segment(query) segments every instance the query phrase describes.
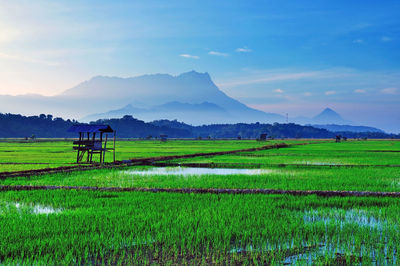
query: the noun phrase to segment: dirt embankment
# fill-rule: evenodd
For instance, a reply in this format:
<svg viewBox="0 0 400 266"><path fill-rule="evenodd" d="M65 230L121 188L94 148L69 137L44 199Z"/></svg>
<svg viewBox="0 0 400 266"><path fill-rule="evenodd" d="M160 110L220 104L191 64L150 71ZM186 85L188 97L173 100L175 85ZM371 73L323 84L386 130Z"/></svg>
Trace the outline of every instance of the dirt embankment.
<svg viewBox="0 0 400 266"><path fill-rule="evenodd" d="M315 195L325 197L396 197L400 197L400 192L384 192L362 191L332 191L310 190L290 190L268 189L229 189L207 188L158 188L122 187L102 187L80 186L33 186L17 185L15 186L0 186L0 191L18 191L41 190L74 190L95 191L118 192L141 192L164 193L181 193L185 194L189 193L202 194L270 194L293 195L300 196Z"/></svg>

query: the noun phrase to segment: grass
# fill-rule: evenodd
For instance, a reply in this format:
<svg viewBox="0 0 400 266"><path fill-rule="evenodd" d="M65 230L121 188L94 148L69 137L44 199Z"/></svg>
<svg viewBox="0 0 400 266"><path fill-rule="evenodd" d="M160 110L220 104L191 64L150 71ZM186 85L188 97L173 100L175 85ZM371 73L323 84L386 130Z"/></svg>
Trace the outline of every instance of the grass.
<svg viewBox="0 0 400 266"><path fill-rule="evenodd" d="M400 165L400 141L395 140L391 141L351 141L339 143L321 143L303 146L295 146L287 148L254 152L211 157L207 157L188 159L175 160L174 162L178 162L183 163L187 162L192 163L232 163L241 164L250 163L266 165L281 164L304 164L347 165Z"/></svg>
<svg viewBox="0 0 400 266"><path fill-rule="evenodd" d="M0 205L2 206L0 234L0 258L3 264L19 262L25 264L60 264L121 263L221 263L228 260L243 263L261 262L278 263L303 254L313 256L315 260L334 260L337 252L349 259L353 256L360 257L364 262L393 262L395 252L399 249L399 213L396 199L351 198L331 198L253 195L194 195L139 193L119 193L68 191L28 192L8 192L0 194ZM51 207L62 211L46 214L36 214L28 209L36 204ZM13 206L16 201L25 207L20 209Z"/></svg>
<svg viewBox="0 0 400 266"><path fill-rule="evenodd" d="M398 263L398 251L400 247L400 211L397 198L356 197L332 197L273 195L185 194L173 193L78 191L54 190L50 191L0 191L0 264L209 264L312 264L323 265L384 264L393 265ZM119 169L105 169L61 174L11 178L0 180L0 185L48 185L189 188L264 188L313 190L400 191L400 167L377 167L372 165L400 164L400 142L389 141L359 141L340 143L325 143L237 154L177 160L173 163L212 163L217 166L222 163L237 168L257 167L269 171L256 175L140 175L133 171L146 171L154 168L144 166ZM270 144L270 142L240 141L169 141L165 143L154 141L120 142L118 159L159 156L241 149ZM20 162L57 164L64 165L75 159L69 141L34 143L0 143L0 162ZM311 164L352 164L352 167L308 166ZM278 164L295 164L304 165L281 167ZM22 167L43 167L33 163ZM2 164L3 170L13 166ZM366 168L358 165L372 164Z"/></svg>
<svg viewBox="0 0 400 266"><path fill-rule="evenodd" d="M0 172L27 170L62 166L74 164L76 160L76 152L72 148L72 140L67 141L63 140L53 141L49 139L35 142L28 142L4 141L0 142ZM170 140L166 142L162 142L154 140L138 140L136 141L117 141L117 147L116 160L125 160L133 158L153 157L186 154L204 152L211 152L244 149L263 146L279 142L280 141L259 142L252 140L231 141L221 140L205 140L201 141L191 140ZM107 152L105 162L112 162L112 154Z"/></svg>
<svg viewBox="0 0 400 266"><path fill-rule="evenodd" d="M67 174L53 174L40 176L30 177L9 178L4 180L0 180L0 185L51 185L74 186L122 187L170 188L257 188L272 189L295 190L342 190L400 192L400 168L335 168L325 169L317 168L307 169L290 167L282 168L268 168L268 172L255 175L238 174L230 175L189 175L185 176L181 175L142 175L134 171L150 170L149 167L133 168L120 169L108 169L80 172L75 172Z"/></svg>

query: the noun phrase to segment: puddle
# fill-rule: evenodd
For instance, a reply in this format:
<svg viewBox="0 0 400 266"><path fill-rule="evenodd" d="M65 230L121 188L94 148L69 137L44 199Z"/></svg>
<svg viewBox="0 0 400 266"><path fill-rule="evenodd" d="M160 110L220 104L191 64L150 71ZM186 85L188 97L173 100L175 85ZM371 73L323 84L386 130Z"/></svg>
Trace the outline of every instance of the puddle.
<svg viewBox="0 0 400 266"><path fill-rule="evenodd" d="M355 263L361 265L362 260L372 261L373 263L387 265L397 265L397 252L396 248L389 248L390 244L384 230L391 228L397 228L397 225L393 224L386 220L372 215L365 210L351 209L347 210L334 208L327 211L312 210L304 212L301 217L305 223L311 225L315 223L322 222L327 228L329 224L341 227L336 230L342 230L345 226L354 225L372 230L379 230L381 247L367 245L363 243L355 243L349 238L344 241L337 239L333 241L326 234L323 241L314 245L307 243L303 243L296 247L293 242L287 242L273 245L267 242L264 246L256 247L251 245L241 246L240 242L231 249L229 253L256 252L273 252L279 250L285 254L280 264L287 265L310 265L322 263L325 260L336 262L344 261L346 259L350 259Z"/></svg>
<svg viewBox="0 0 400 266"><path fill-rule="evenodd" d="M367 227L381 231L390 224L386 220L382 220L370 215L366 211L360 210L351 209L349 210L333 209L327 213L323 213L316 210L313 210L305 212L303 219L305 223L309 223L322 222L326 225L331 223L336 224L341 228L345 225L350 224L355 224L361 227Z"/></svg>
<svg viewBox="0 0 400 266"><path fill-rule="evenodd" d="M63 210L61 209L56 209L50 206L41 205L39 204L35 205L33 204L29 204L27 205L16 202L12 202L14 203L6 203L6 206L5 206L8 210L16 208L15 209L19 212L26 211L32 214L37 214L35 215L44 214L46 215L54 213L59 213Z"/></svg>
<svg viewBox="0 0 400 266"><path fill-rule="evenodd" d="M300 164L312 165L323 166L336 166L343 165L342 163L338 163L326 162L322 162L306 161L297 162Z"/></svg>
<svg viewBox="0 0 400 266"><path fill-rule="evenodd" d="M368 258L377 265L383 264L384 265L397 265L397 252L394 248L390 253L386 243L384 250L379 250L372 247L369 247L364 244L356 247L355 243L348 245L331 242L329 240L325 240L325 242L310 246L309 244L305 243L299 247L297 247L292 243L287 242L282 244L273 245L267 244L257 248L251 245L243 246L238 245L231 249L230 253L262 252L274 252L278 250L284 254L280 264L285 265L312 265L316 264L320 265L326 259L333 262L343 260L345 259L346 255L351 257L355 261L364 260ZM361 261L360 261L359 265L361 265Z"/></svg>
<svg viewBox="0 0 400 266"><path fill-rule="evenodd" d="M163 168L152 168L148 170L134 170L124 171L124 173L128 174L145 176L150 175L179 175L186 176L193 175L197 176L206 175L258 175L269 174L275 172L274 170L262 169L245 169L223 168L207 168L185 167L165 167Z"/></svg>

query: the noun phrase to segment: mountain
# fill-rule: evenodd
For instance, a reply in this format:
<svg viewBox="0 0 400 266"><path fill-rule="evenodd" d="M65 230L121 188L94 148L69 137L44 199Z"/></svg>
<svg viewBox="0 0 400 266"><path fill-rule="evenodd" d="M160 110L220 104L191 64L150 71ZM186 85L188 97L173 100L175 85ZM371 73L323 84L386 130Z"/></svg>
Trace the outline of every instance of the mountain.
<svg viewBox="0 0 400 266"><path fill-rule="evenodd" d="M350 121L343 119L337 112L330 108L325 108L322 112L315 116L311 118L300 116L293 119L292 118L293 122L304 125L308 125L316 128L325 129L331 132L353 132L357 133L364 132L375 132L384 133L384 131L375 127L364 126L358 125Z"/></svg>
<svg viewBox="0 0 400 266"><path fill-rule="evenodd" d="M312 118L312 124L338 124L340 125L349 124L352 122L344 120L338 113L333 110L329 108L326 108L319 114Z"/></svg>
<svg viewBox="0 0 400 266"><path fill-rule="evenodd" d="M325 108L322 112L315 116L311 118L302 116L299 116L292 119L292 123L293 122L300 124L306 124L311 125L315 124L324 125L330 124L341 125L345 125L345 124L349 125L353 124L353 122L345 120L336 112L333 109L329 108Z"/></svg>
<svg viewBox="0 0 400 266"><path fill-rule="evenodd" d="M187 123L194 124L226 123L245 122L283 122L284 118L278 114L267 113L251 108L236 100L228 96L217 87L211 79L208 73L200 73L193 71L176 76L162 74L148 75L132 78L96 77L73 88L63 93L64 97L78 97L82 98L94 94L99 98L106 98L113 102L117 98L123 107L104 112L100 112L83 117L82 120L85 121L102 118L117 118L126 115L133 115L138 118L147 121L159 119L178 119Z"/></svg>
<svg viewBox="0 0 400 266"><path fill-rule="evenodd" d="M58 95L50 97L26 95L20 96L0 96L0 112L8 113L12 112L25 114L42 113L49 113L66 118L84 117L86 121L91 118L110 117L121 117L127 114L134 115L138 118L148 121L156 119L173 119L178 118L185 122L194 124L207 123L259 122L264 123L283 122L284 118L280 114L266 113L249 107L225 94L214 84L208 73L199 73L195 70L175 76L164 74L157 74L126 78L98 76L83 82L72 88Z"/></svg>
<svg viewBox="0 0 400 266"><path fill-rule="evenodd" d="M107 118L119 118L129 114L147 121L151 121L161 119L159 118L172 120L176 119L182 121L188 121L193 124L208 124L211 122L218 122L223 121L234 120L236 119L223 108L213 103L205 102L198 104L180 103L182 102L173 101L161 105L157 105L150 108L138 108L134 107L130 104L120 109L108 111L110 112L91 115L85 117L79 120L86 122Z"/></svg>

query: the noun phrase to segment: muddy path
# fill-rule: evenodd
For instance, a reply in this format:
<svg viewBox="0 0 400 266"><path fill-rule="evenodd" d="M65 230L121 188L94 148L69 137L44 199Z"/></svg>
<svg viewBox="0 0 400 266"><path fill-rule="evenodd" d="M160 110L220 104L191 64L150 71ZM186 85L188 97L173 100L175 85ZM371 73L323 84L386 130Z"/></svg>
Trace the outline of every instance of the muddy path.
<svg viewBox="0 0 400 266"><path fill-rule="evenodd" d="M285 148L294 146L305 145L316 143L322 143L317 141L313 141L315 142L310 142L291 144L282 143L278 144L269 145L253 148L236 150L215 152L205 153L199 153L180 155L165 156L144 158L135 158L127 160L117 161L114 163L106 163L102 165L97 164L89 165L80 165L66 166L51 168L45 168L33 170L16 171L8 172L0 172L0 179L4 179L14 177L23 177L46 174L65 173L76 171L81 171L99 169L113 168L129 166L140 165L151 165L155 162L163 161L167 161L177 159L196 158L194 157L213 156L231 154L243 152L249 152L273 149Z"/></svg>
<svg viewBox="0 0 400 266"><path fill-rule="evenodd" d="M288 164L278 163L274 164L262 163L212 163L214 162L208 163L184 163L162 162L155 162L151 165L158 167L186 167L209 168L248 168L252 169L270 167L280 167L284 168L284 167L307 168L341 168L339 167L348 168L353 168L358 167L362 168L375 167L381 168L392 167L400 167L400 164L392 165L385 165L363 164Z"/></svg>
<svg viewBox="0 0 400 266"><path fill-rule="evenodd" d="M290 190L268 189L228 189L206 188L158 188L124 187L103 187L81 186L39 186L18 185L14 186L0 186L0 191L23 191L46 190L70 190L93 191L118 192L141 192L164 193L178 193L187 194L191 193L198 194L262 194L291 195L300 196L315 195L323 197L389 197L396 198L400 197L400 192L383 192L361 191L333 191L311 190Z"/></svg>
<svg viewBox="0 0 400 266"><path fill-rule="evenodd" d="M47 165L52 163L44 163L28 162L0 162L0 165Z"/></svg>

